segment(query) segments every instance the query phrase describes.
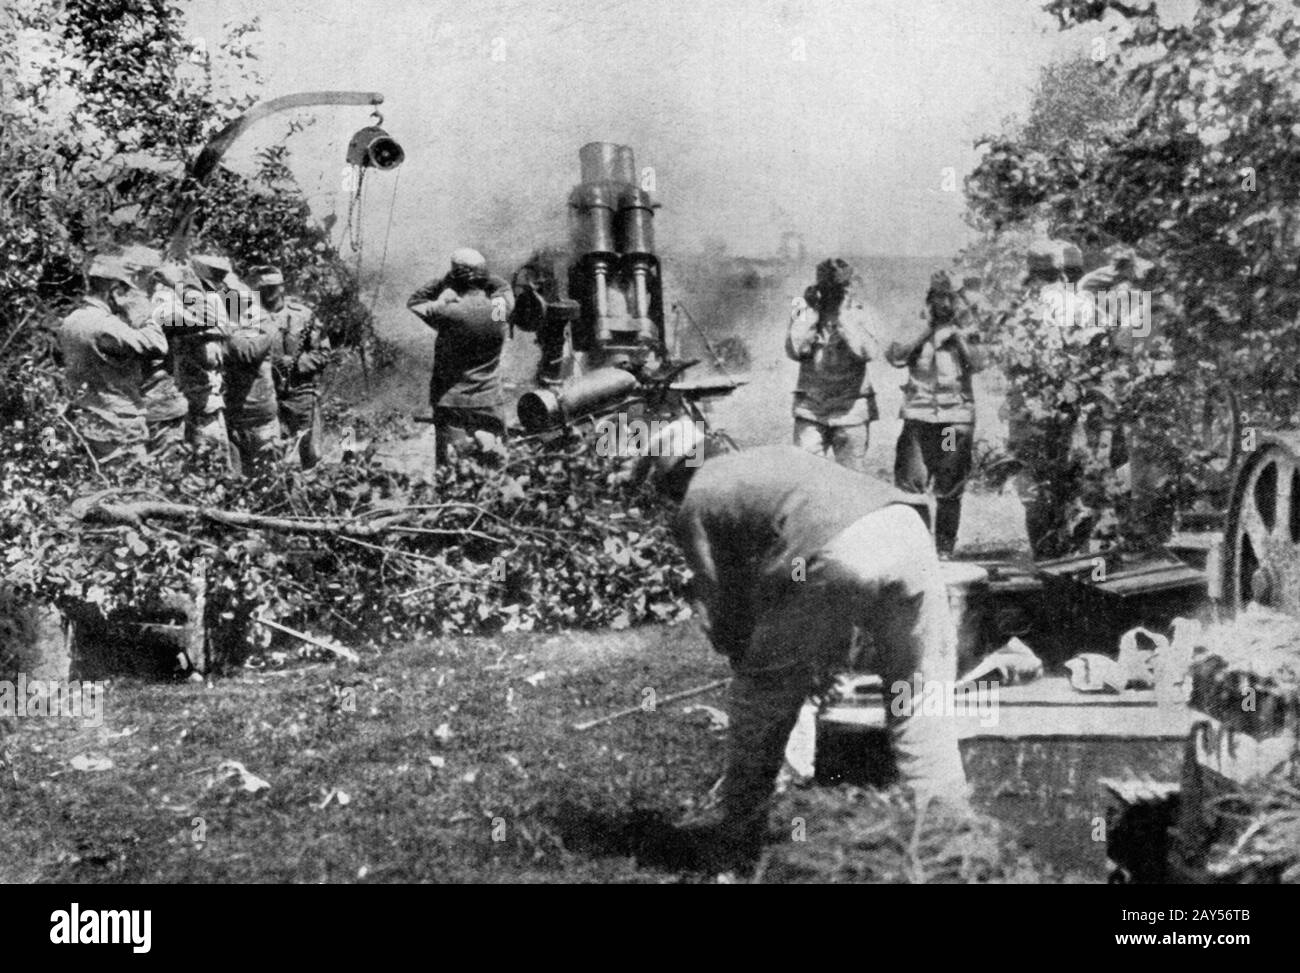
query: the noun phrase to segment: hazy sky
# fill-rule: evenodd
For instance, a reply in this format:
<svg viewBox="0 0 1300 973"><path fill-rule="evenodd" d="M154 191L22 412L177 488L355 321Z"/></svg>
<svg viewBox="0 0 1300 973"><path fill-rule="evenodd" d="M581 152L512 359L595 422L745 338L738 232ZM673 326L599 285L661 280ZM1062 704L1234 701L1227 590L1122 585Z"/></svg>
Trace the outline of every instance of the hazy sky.
<svg viewBox="0 0 1300 973"><path fill-rule="evenodd" d="M190 21L213 49L224 22L260 15L264 96L321 88L382 90L385 126L405 147L390 254L393 268L426 261L463 241L509 261L543 238L564 240L565 198L578 177L577 148L590 140L633 144L639 166L656 170L660 249L690 250L712 237L740 254L771 254L786 229L802 232L811 250L913 255L950 254L963 243L961 179L974 162L973 140L1023 109L1040 65L1088 47L1087 35L1065 34L1030 0L788 0L641 0L446 3L421 0L195 0ZM347 212L340 176L347 138L368 119L363 108L318 111L314 126L292 138L294 168L319 214ZM373 175L367 205L367 262L381 241L396 173ZM261 123L230 156L236 164L259 144L284 136L288 116ZM943 191L944 167L955 169L957 192Z"/></svg>

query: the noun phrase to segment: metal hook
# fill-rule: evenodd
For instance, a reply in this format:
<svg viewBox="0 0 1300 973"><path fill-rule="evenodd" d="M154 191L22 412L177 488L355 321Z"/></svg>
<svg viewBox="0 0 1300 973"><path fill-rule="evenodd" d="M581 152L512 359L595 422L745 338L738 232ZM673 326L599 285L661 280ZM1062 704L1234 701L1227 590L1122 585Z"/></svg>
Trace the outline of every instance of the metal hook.
<svg viewBox="0 0 1300 973"><path fill-rule="evenodd" d="M371 116L376 119L376 127L383 127L383 115L377 109L371 113Z"/></svg>

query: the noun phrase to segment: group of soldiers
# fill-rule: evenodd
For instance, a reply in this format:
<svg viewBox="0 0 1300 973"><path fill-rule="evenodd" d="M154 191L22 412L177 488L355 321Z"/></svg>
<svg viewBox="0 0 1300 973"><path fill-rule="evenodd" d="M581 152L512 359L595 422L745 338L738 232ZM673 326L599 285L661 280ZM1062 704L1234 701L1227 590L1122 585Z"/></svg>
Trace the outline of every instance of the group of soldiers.
<svg viewBox="0 0 1300 973"><path fill-rule="evenodd" d="M1092 522L1075 505L1082 470L1125 472L1134 510L1144 522L1165 516L1159 494L1165 475L1160 446L1138 425L1122 423L1117 414L1117 390L1107 376L1115 374L1115 364L1143 346L1141 359L1154 375L1166 372L1171 363L1160 312L1150 301L1160 268L1122 244L1109 248L1101 265L1085 273L1081 248L1068 241L1044 238L1030 245L1021 294L1002 322L1002 340L1018 351L1003 358L1008 390L1004 413L1008 423L1007 452L1015 463L1017 489L1025 509L1026 532L1035 558L1056 557L1071 552Z"/></svg>
<svg viewBox="0 0 1300 973"><path fill-rule="evenodd" d="M977 277L966 277L959 286L946 271L938 271L930 279L921 326L890 345L885 356L891 365L909 370L901 414L904 424L896 447L895 482L898 488L916 496L931 491L936 503L934 531L939 555L948 556L955 546L960 519L961 499L972 465L975 416L972 376L986 366L986 356L982 344L984 306ZM870 423L880 418L867 364L879 355L878 328L853 286L854 271L844 260L831 258L818 265L815 281L793 305L785 352L800 365L793 406L794 445L865 474Z"/></svg>
<svg viewBox="0 0 1300 973"><path fill-rule="evenodd" d="M1135 491L1148 490L1157 474L1133 452L1123 456L1109 423L1105 395L1096 403L1064 402L1063 392L1081 361L1103 370L1107 355L1128 352L1135 341L1152 338L1151 323L1136 320L1138 304L1121 298L1151 284L1157 268L1122 246L1108 251L1104 264L1085 274L1081 248L1065 241L1041 238L1029 247L1021 295L1004 320L1002 340L1019 341L1025 350L1007 370L1012 386L1004 409L1009 427L1007 450L1017 469L1017 486L1025 507L1027 533L1035 556L1060 555L1067 546L1070 478L1062 474L1085 437L1085 451L1108 454L1098 462L1130 463ZM929 494L935 501L934 535L940 557L950 556L956 545L964 490L972 469L976 414L973 376L987 367L993 310L986 304L979 276L955 277L942 269L931 276L919 323L890 344L884 356L890 365L908 370L894 468L895 487L910 494ZM795 445L865 474L869 424L879 418L868 363L879 356L878 327L855 289L853 269L842 260L828 259L818 266L816 280L794 304L786 344L787 355L800 364L793 407Z"/></svg>
<svg viewBox="0 0 1300 973"><path fill-rule="evenodd" d="M308 305L286 294L284 274L272 265L248 267L247 284L235 275L227 257L199 254L184 262L165 260L159 250L133 245L118 253L95 256L86 273L87 287L81 305L60 323L58 339L71 397L68 416L100 469L137 462L151 456L174 458L185 446L214 452L235 473L252 474L284 458L309 468L320 460L320 377L330 359L330 342Z"/></svg>

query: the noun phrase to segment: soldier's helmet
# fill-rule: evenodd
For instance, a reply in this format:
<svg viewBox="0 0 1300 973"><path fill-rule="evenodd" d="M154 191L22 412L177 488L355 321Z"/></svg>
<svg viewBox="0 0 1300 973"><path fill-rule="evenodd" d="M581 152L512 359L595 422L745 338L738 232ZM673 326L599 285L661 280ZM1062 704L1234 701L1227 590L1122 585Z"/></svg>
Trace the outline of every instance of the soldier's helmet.
<svg viewBox="0 0 1300 973"><path fill-rule="evenodd" d="M955 294L956 288L950 274L944 270L938 270L931 274L927 291L927 296L949 296Z"/></svg>
<svg viewBox="0 0 1300 973"><path fill-rule="evenodd" d="M262 290L274 287L282 287L285 283L285 278L280 268L270 265L258 265L248 269L249 282L256 288Z"/></svg>
<svg viewBox="0 0 1300 973"><path fill-rule="evenodd" d="M477 250L465 247L455 249L450 256L450 277L455 280L463 282L476 284L486 281L488 276L487 263L485 257Z"/></svg>
<svg viewBox="0 0 1300 973"><path fill-rule="evenodd" d="M162 253L154 248L137 244L133 244L124 248L119 258L125 267L133 274L143 274L151 272L161 267L164 261Z"/></svg>
<svg viewBox="0 0 1300 973"><path fill-rule="evenodd" d="M453 269L460 268L475 270L484 270L487 266L485 257L478 251L472 248L463 247L455 249L450 256L450 264Z"/></svg>
<svg viewBox="0 0 1300 973"><path fill-rule="evenodd" d="M242 285L233 272L233 268L229 259L223 256L212 254L191 256L190 263L191 268L200 279L214 285L220 284L228 288L239 289Z"/></svg>
<svg viewBox="0 0 1300 973"><path fill-rule="evenodd" d="M841 258L829 258L816 265L816 282L819 287L847 288L852 282L854 273L852 266Z"/></svg>
<svg viewBox="0 0 1300 973"><path fill-rule="evenodd" d="M135 282L131 272L120 257L112 257L101 255L93 258L86 271L87 278L93 280L108 281L125 284L130 287L135 288Z"/></svg>
<svg viewBox="0 0 1300 973"><path fill-rule="evenodd" d="M192 269L185 264L178 262L166 262L151 270L151 279L164 284L174 289L179 289L198 286L198 281Z"/></svg>

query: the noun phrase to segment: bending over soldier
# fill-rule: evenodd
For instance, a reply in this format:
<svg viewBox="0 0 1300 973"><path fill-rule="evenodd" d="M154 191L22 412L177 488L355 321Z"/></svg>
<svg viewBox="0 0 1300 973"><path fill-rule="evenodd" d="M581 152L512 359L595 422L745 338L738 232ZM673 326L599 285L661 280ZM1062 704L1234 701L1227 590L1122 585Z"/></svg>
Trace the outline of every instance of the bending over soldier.
<svg viewBox="0 0 1300 973"><path fill-rule="evenodd" d="M949 694L956 677L955 634L940 566L925 523L924 498L907 498L885 485L791 447L774 446L705 459L698 471L680 455L660 459L659 492L680 503L673 528L694 574L694 592L706 634L735 670L729 698L730 733L722 795L724 853L743 861L756 855L766 830L768 804L789 736L805 699L847 667L855 628L873 637L880 676L891 693L920 681L928 696ZM965 806L966 785L953 718L922 713L910 698L891 699L886 716L899 774L921 800L937 796Z"/></svg>

